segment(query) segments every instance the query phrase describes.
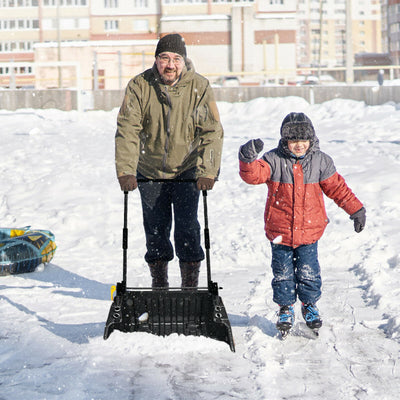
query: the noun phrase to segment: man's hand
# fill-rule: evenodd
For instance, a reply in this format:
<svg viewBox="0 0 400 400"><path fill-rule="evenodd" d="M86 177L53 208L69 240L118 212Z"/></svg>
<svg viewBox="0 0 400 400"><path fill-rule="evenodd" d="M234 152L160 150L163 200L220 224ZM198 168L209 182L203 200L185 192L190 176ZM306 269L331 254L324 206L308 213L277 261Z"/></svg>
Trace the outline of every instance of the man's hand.
<svg viewBox="0 0 400 400"><path fill-rule="evenodd" d="M197 188L200 190L211 190L213 187L216 179L204 177L200 177L197 181Z"/></svg>
<svg viewBox="0 0 400 400"><path fill-rule="evenodd" d="M133 175L123 175L119 177L118 176L119 183L122 191L132 191L136 189L137 187L138 186L136 177Z"/></svg>

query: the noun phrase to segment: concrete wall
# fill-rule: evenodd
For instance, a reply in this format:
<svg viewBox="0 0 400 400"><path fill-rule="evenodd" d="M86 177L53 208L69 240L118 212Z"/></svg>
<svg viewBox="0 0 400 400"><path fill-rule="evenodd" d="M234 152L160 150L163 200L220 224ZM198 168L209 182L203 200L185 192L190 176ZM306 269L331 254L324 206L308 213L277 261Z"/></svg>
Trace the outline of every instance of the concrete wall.
<svg viewBox="0 0 400 400"><path fill-rule="evenodd" d="M53 108L68 111L77 109L77 100L76 91L70 90L48 89L50 90L0 90L0 109L13 110L23 108L44 109Z"/></svg>
<svg viewBox="0 0 400 400"><path fill-rule="evenodd" d="M364 102L368 105L377 105L389 102L400 103L400 90L399 86L360 86L268 86L264 87L256 86L248 86L217 88L214 89L216 100L230 102L247 101L259 97L278 97L297 96L305 99L312 104L319 104L337 98L349 99Z"/></svg>
<svg viewBox="0 0 400 400"><path fill-rule="evenodd" d="M378 105L391 102L400 104L400 93L399 86L298 86L241 86L239 87L228 87L214 88L215 97L217 101L236 102L244 102L260 97L280 97L297 96L303 98L312 104L319 104L333 99L340 98L362 101L369 105ZM84 91L78 102L76 90L0 90L0 109L13 110L24 108L44 109L54 108L66 111L75 110L79 107L82 111L89 110L110 110L120 106L124 95L124 90L110 90Z"/></svg>

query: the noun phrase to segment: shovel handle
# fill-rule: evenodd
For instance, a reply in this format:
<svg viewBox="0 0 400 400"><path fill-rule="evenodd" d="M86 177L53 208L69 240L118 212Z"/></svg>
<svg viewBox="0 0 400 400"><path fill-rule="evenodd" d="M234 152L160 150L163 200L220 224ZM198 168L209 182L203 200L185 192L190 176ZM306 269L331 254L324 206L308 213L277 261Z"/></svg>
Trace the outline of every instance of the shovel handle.
<svg viewBox="0 0 400 400"><path fill-rule="evenodd" d="M207 191L202 189L203 198L204 220L204 235L206 254L207 277L208 289L212 294L218 295L218 285L212 281L211 277L211 273L210 250L210 240L208 222L208 218L207 195Z"/></svg>
<svg viewBox="0 0 400 400"><path fill-rule="evenodd" d="M203 199L204 221L204 236L206 255L207 277L208 288L210 292L216 295L218 294L218 285L211 280L210 244L210 239L208 223L207 190L202 190ZM127 275L127 260L128 238L128 196L129 192L124 190L124 216L123 237L122 241L123 253L123 279L118 290L117 287L117 293L126 291ZM155 179L139 178L137 182L171 182L171 180L165 179ZM172 182L196 182L196 179L183 179L181 180L175 180Z"/></svg>
<svg viewBox="0 0 400 400"><path fill-rule="evenodd" d="M127 276L127 260L128 238L128 226L127 228L128 220L128 191L124 191L124 220L122 240L123 256L123 279L118 288L117 286L117 294L120 294L120 292L125 292L126 290Z"/></svg>

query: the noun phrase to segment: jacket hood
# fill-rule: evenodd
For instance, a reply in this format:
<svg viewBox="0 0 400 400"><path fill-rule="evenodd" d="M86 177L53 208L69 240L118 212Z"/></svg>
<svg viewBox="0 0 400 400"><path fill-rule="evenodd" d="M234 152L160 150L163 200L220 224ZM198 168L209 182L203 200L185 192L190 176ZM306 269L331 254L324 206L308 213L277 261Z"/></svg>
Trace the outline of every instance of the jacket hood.
<svg viewBox="0 0 400 400"><path fill-rule="evenodd" d="M309 117L303 113L292 112L285 117L282 123L280 130L281 137L278 148L282 153L287 156L294 157L288 148L288 140L310 140L310 146L306 154L303 158L308 154L320 149L319 148L319 141L315 133L315 130L311 121Z"/></svg>
<svg viewBox="0 0 400 400"><path fill-rule="evenodd" d="M291 112L284 119L281 126L280 132L282 139L293 140L311 140L315 134L315 130L311 121L304 113Z"/></svg>

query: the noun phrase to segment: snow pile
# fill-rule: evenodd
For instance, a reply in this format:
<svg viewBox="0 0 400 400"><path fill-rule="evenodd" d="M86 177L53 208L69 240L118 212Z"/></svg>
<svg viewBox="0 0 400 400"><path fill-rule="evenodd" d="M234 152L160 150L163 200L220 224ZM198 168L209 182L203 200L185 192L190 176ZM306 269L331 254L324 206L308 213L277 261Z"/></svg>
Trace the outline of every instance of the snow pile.
<svg viewBox="0 0 400 400"><path fill-rule="evenodd" d="M58 248L52 263L30 274L0 278L0 398L19 400L32 399L160 400L295 399L397 399L400 386L398 361L400 354L400 234L397 226L400 219L400 192L398 188L400 156L400 107L393 104L371 107L360 102L339 99L313 106L298 97L268 99L261 98L245 103L218 103L226 135L220 180L208 197L213 278L224 288L220 293L229 314L236 343L236 353L231 353L226 343L204 338L172 336L165 338L144 334L114 332L106 342L102 338L105 321L111 304L109 287L122 279L122 213L123 199L114 172L114 137L117 111L83 113L25 109L14 112L0 111L2 121L0 155L0 214L2 227L32 226L53 231ZM323 281L323 296L319 305L325 323L318 339L313 339L302 321L299 305L295 307L297 320L293 334L283 343L278 339L275 327L277 306L271 300L270 246L263 233L263 214L267 187L246 185L238 175L237 147L252 138L262 137L266 150L276 146L282 119L291 111L304 111L313 121L322 149L334 158L336 167L367 208L367 228L357 235L347 215L327 198L326 203L330 222L319 247ZM145 251L139 195L136 191L130 195L129 228L128 284L148 287L151 278L143 258ZM179 285L179 268L175 259L170 266L170 284Z"/></svg>

